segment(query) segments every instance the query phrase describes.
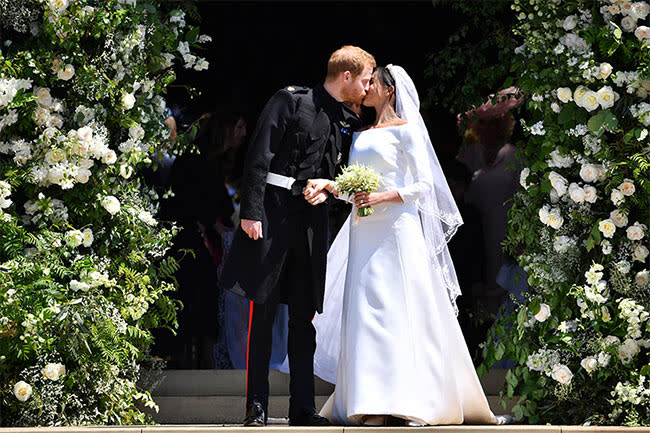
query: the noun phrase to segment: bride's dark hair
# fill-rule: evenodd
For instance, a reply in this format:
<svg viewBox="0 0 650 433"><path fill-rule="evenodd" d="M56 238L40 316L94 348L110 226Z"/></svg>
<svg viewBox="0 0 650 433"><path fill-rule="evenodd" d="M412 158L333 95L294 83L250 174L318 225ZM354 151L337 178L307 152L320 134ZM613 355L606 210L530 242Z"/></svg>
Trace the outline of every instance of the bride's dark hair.
<svg viewBox="0 0 650 433"><path fill-rule="evenodd" d="M381 82L384 87L390 87L392 86L395 90L395 80L388 69L382 66L378 66L375 68L376 76ZM395 108L395 100L393 100L393 108ZM393 92L393 98L395 95Z"/></svg>

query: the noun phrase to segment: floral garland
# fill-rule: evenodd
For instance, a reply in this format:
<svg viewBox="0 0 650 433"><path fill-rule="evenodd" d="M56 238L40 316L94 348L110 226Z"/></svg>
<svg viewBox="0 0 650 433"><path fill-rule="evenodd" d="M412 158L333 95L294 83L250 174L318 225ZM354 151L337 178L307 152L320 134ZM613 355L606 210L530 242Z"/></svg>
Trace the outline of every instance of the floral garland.
<svg viewBox="0 0 650 433"><path fill-rule="evenodd" d="M140 365L152 340L151 328L175 325L176 304L165 295L176 287L172 276L178 265L172 257L165 257L177 228L157 219L159 192L145 182L140 170L154 165L163 152L175 153L182 147L181 140L171 143L164 122L168 110L162 93L174 79L174 63L196 70L205 70L209 63L192 52L211 39L185 20L192 8L180 9L170 3L153 0L0 0L0 31L3 38L0 54L0 400L2 404L2 425L57 425L147 423L149 418L137 407L157 408L149 394L136 386Z"/></svg>
<svg viewBox="0 0 650 433"><path fill-rule="evenodd" d="M517 365L507 372L504 397L519 397L513 411L518 418L533 422L650 425L650 387L645 378L650 371L650 277L648 269L650 210L650 147L648 143L650 74L650 29L646 25L650 7L645 1L610 0L588 1L513 0L512 7L519 18L514 33L524 43L516 49L513 64L518 86L529 96L523 125L527 138L521 153L527 167L521 172L520 187L509 215L509 235L504 245L527 274L528 291L512 313L500 317L490 331L484 350L485 364L480 367L483 372L500 359L512 359Z"/></svg>

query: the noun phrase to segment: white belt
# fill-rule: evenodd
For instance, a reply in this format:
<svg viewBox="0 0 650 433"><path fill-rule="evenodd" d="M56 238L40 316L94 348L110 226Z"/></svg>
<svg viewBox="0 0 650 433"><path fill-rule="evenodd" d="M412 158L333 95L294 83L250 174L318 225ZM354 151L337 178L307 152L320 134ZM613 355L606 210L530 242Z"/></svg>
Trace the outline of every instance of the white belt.
<svg viewBox="0 0 650 433"><path fill-rule="evenodd" d="M289 177L269 172L266 179L267 183L276 186L290 190L292 189L292 186L296 179L292 177Z"/></svg>

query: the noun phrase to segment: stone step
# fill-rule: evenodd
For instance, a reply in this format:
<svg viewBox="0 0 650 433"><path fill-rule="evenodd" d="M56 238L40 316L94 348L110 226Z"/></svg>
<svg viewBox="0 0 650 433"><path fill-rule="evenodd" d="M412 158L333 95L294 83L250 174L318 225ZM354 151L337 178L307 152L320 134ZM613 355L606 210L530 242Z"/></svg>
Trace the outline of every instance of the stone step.
<svg viewBox="0 0 650 433"><path fill-rule="evenodd" d="M158 413L152 413L154 420L162 424L238 424L243 420L245 403L245 397L237 395L238 396L154 396L154 401L158 404L160 409ZM286 423L286 418L288 411L289 400L288 396L271 395L269 399L269 413L270 423ZM515 401L509 401L506 410L499 404L497 396L488 396L488 401L493 412L498 415L509 413ZM316 398L316 405L320 410L329 396L319 395Z"/></svg>
<svg viewBox="0 0 650 433"><path fill-rule="evenodd" d="M140 385L151 392L155 396L245 396L246 388L246 377L245 370L161 370L163 371L144 372ZM505 380L506 370L492 370L480 380L487 395L498 395ZM269 374L270 395L285 396L289 394L289 375L273 370ZM315 395L329 396L335 387L315 376Z"/></svg>
<svg viewBox="0 0 650 433"><path fill-rule="evenodd" d="M133 426L111 427L98 426L48 427L1 428L2 433L144 433L242 433L247 432L292 433L410 433L414 431L413 427L345 427L341 426L312 428L306 427L272 426L247 428L231 425L161 425L159 426ZM525 425L483 426L462 425L458 426L436 426L418 427L416 433L650 433L650 427L594 427L550 425Z"/></svg>

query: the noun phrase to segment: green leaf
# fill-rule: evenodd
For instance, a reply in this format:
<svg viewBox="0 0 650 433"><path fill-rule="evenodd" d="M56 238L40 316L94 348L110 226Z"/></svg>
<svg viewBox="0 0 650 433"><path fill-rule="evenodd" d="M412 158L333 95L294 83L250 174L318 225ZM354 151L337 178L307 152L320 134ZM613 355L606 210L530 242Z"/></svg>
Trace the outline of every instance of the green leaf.
<svg viewBox="0 0 650 433"><path fill-rule="evenodd" d="M191 28L186 34L186 41L190 43L195 43L198 38L200 30L199 27L191 27Z"/></svg>
<svg viewBox="0 0 650 433"><path fill-rule="evenodd" d="M574 123L575 111L575 104L566 104L559 114L558 117L558 122L563 126L570 125Z"/></svg>
<svg viewBox="0 0 650 433"><path fill-rule="evenodd" d="M590 118L587 124L589 130L593 133L599 137L605 132L605 126L606 118L605 111L601 111L595 115Z"/></svg>
<svg viewBox="0 0 650 433"><path fill-rule="evenodd" d="M539 299L533 299L528 306L528 309L533 315L538 314L541 308L541 303Z"/></svg>

